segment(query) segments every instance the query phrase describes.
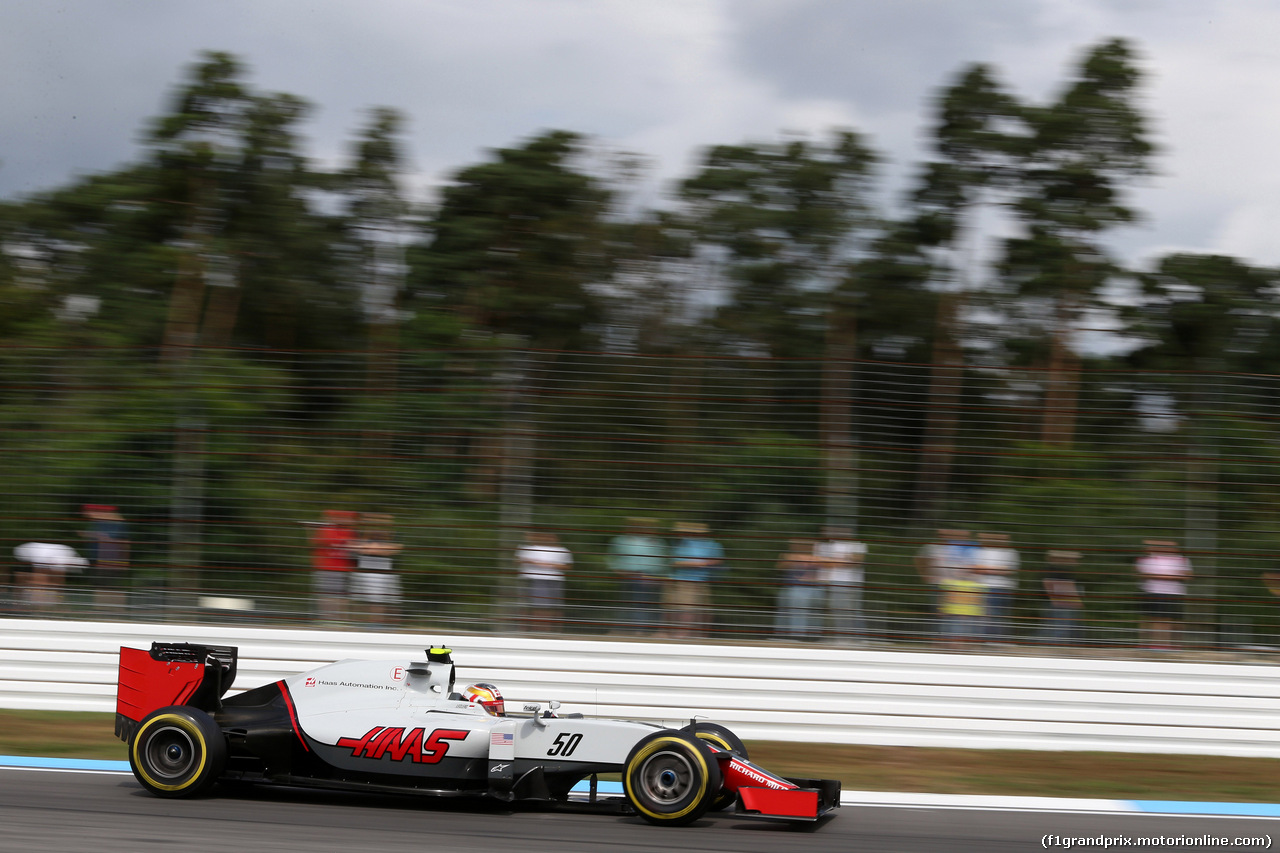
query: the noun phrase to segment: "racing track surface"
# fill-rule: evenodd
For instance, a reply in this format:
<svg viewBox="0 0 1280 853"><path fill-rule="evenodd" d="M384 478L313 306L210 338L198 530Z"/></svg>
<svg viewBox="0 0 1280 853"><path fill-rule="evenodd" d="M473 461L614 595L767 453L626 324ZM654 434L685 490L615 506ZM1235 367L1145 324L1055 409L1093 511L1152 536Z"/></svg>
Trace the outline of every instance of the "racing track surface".
<svg viewBox="0 0 1280 853"><path fill-rule="evenodd" d="M510 853L515 850L548 853L626 853L637 851L774 853L778 851L896 853L1038 850L1045 833L1074 836L1120 835L1273 836L1280 842L1280 820L1225 819L1116 814L1057 814L949 809L846 807L814 833L726 817L707 818L688 828L652 827L633 817L524 808L513 811L451 801L374 797L308 791L263 789L250 796L221 796L200 800L162 800L144 793L131 775L6 769L0 771L0 851L19 853L124 853L229 851L299 853ZM1188 850L1224 849L1216 847L1171 846L1145 849Z"/></svg>

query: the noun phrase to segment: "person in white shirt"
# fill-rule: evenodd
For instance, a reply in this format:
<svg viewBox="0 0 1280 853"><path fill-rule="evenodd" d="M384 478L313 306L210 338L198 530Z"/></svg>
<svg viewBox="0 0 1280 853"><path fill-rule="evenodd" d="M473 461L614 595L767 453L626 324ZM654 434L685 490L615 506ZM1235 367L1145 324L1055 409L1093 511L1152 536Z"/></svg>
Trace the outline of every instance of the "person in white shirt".
<svg viewBox="0 0 1280 853"><path fill-rule="evenodd" d="M394 540L394 517L384 513L366 513L361 520L361 537L349 545L356 558L356 568L351 577L351 596L370 627L379 628L398 622L402 592L400 580L394 569L394 560L404 547Z"/></svg>
<svg viewBox="0 0 1280 853"><path fill-rule="evenodd" d="M560 545L555 533L547 531L531 531L526 534L526 544L515 553L526 614L526 625L531 631L548 632L557 630L562 623L565 573L574 560L568 549Z"/></svg>
<svg viewBox="0 0 1280 853"><path fill-rule="evenodd" d="M1008 642L1014 638L1008 615L1012 599L1017 586L1017 574L1019 566L1018 552L1010 546L1010 536L1000 533L980 533L975 568L977 578L984 588L985 623L983 627L983 634L987 642Z"/></svg>
<svg viewBox="0 0 1280 853"><path fill-rule="evenodd" d="M1178 551L1178 542L1170 540L1147 540L1143 542L1146 552L1135 562L1135 569L1140 578L1144 597L1143 640L1149 648L1172 649L1174 624L1181 618L1182 604L1186 596L1187 582L1194 576L1190 561Z"/></svg>
<svg viewBox="0 0 1280 853"><path fill-rule="evenodd" d="M59 543L29 542L15 547L14 554L17 559L30 565L24 584L24 596L28 604L38 610L58 606L61 602L66 573L82 570L89 562L78 555L74 549Z"/></svg>
<svg viewBox="0 0 1280 853"><path fill-rule="evenodd" d="M818 542L813 551L821 561L820 581L825 589L826 604L834 640L845 643L858 640L865 631L863 608L864 564L867 548L864 543L854 540L848 527L832 526L824 530L825 541Z"/></svg>

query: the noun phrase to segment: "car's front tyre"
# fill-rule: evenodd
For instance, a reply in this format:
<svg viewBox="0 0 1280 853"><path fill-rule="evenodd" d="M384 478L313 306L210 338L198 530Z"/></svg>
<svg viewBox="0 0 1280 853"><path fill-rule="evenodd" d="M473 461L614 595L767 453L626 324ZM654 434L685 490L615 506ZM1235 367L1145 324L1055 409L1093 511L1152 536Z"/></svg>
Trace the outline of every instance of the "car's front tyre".
<svg viewBox="0 0 1280 853"><path fill-rule="evenodd" d="M684 727L681 731L689 732L723 750L734 753L743 759L749 759L747 747L739 737L725 726L716 723L704 722L697 722ZM736 790L720 790L709 809L713 811L723 811L735 806L737 798Z"/></svg>
<svg viewBox="0 0 1280 853"><path fill-rule="evenodd" d="M169 706L149 713L138 726L129 745L129 762L135 777L149 792L162 797L193 797L209 792L227 764L227 743L218 725L207 713L187 706Z"/></svg>
<svg viewBox="0 0 1280 853"><path fill-rule="evenodd" d="M718 763L707 744L692 733L665 729L647 736L635 745L628 756L623 774L624 791L629 801L643 819L657 825L687 825L705 814L721 791L722 777Z"/></svg>

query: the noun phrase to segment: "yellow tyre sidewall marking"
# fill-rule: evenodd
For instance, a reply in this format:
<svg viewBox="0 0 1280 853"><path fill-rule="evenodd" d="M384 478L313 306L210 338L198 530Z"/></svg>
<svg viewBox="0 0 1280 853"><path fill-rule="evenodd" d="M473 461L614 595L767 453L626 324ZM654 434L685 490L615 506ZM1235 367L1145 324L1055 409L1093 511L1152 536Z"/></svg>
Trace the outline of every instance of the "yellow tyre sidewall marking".
<svg viewBox="0 0 1280 853"><path fill-rule="evenodd" d="M646 808L633 797L633 805L641 811L659 820L676 820L686 815L701 803L706 794L706 789L709 773L709 769L701 752L680 738L665 737L657 739L645 745L628 766L626 776L629 782L633 770L648 757L668 744L678 744L692 751L702 772L699 791L687 806L678 813L656 813Z"/></svg>
<svg viewBox="0 0 1280 853"><path fill-rule="evenodd" d="M132 750L134 765L149 784L160 790L169 791L178 791L188 787L201 777L209 754L203 734L198 727L185 718L175 714L167 714L152 719L138 731L134 739ZM190 736L194 745L198 746L200 757L199 766L186 780L178 784L166 784L152 778L140 757L139 750L148 733L155 728L166 724L174 726Z"/></svg>
<svg viewBox="0 0 1280 853"><path fill-rule="evenodd" d="M697 732L696 735L699 738L710 742L721 748L725 751L732 752L732 748L727 740L716 734L709 732Z"/></svg>

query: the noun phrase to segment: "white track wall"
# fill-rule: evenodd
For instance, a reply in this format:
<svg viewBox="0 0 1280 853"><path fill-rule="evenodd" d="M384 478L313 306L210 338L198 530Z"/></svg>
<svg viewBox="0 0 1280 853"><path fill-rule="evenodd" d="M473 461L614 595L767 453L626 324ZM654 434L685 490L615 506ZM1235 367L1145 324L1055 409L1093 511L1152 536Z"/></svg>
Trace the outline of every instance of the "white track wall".
<svg viewBox="0 0 1280 853"><path fill-rule="evenodd" d="M468 636L428 636L192 625L0 620L0 708L114 711L117 655L120 645L148 648L154 640L236 645L241 652L235 692L343 658L422 659L425 645L443 643L453 648L459 682L491 681L501 686L510 707L559 698L564 711L683 724L696 715L729 725L745 739L943 747L1126 751L1280 757L1280 674L1274 666L1147 662L849 650L810 646L732 646Z"/></svg>

